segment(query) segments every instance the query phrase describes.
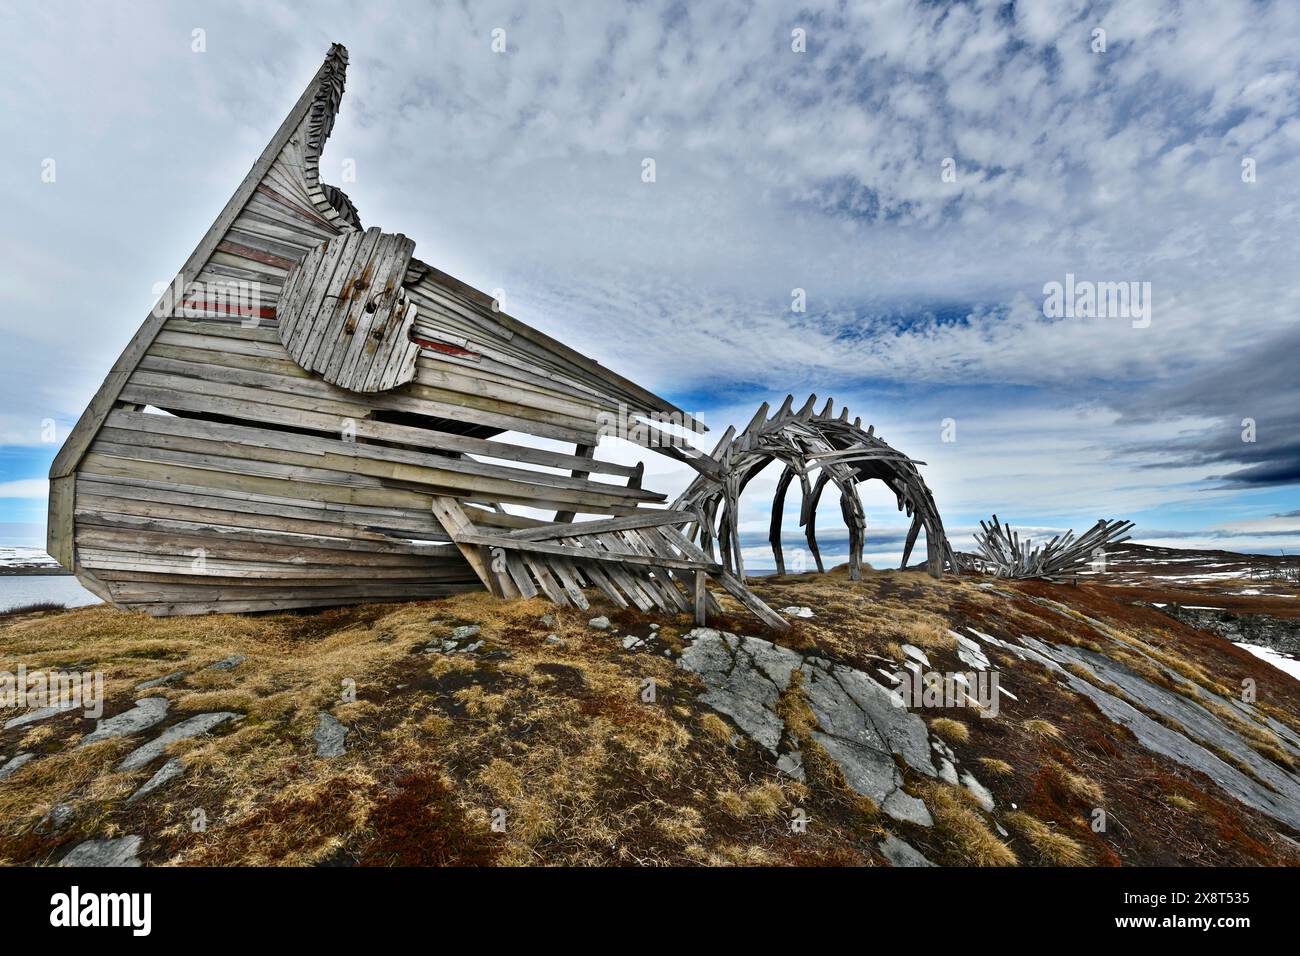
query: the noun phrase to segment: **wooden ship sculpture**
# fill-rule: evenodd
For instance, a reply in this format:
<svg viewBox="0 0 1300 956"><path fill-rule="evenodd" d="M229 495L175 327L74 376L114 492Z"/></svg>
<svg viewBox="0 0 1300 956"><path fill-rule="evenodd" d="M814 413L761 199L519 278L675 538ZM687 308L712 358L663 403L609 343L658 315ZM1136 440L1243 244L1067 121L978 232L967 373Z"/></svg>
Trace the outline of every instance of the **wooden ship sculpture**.
<svg viewBox="0 0 1300 956"><path fill-rule="evenodd" d="M797 477L804 497L800 520L816 562L815 509L825 487L834 484L850 534L850 574L858 575L866 529L857 483L884 480L912 519L904 566L921 529L926 530L929 573L958 569L932 498L914 463L842 412L787 401L770 417L766 404L742 433L729 429L710 454L675 439L663 422L698 433L703 427L675 405L499 310L491 297L415 258L413 241L363 224L347 196L319 179L319 159L342 98L347 52L336 44L273 138L125 350L68 437L52 465L47 550L93 592L115 606L161 615L258 611L430 598L482 587L501 597L544 595L558 604L588 607L585 591L600 591L619 606L705 616L720 609L711 582L775 629L787 623L746 587L738 521L739 497L747 482L773 460L785 463L773 508L771 543L782 570L781 520L786 490ZM620 435L692 467L698 477L676 501L641 486L644 468L600 460L595 451L612 417L646 424Z"/></svg>

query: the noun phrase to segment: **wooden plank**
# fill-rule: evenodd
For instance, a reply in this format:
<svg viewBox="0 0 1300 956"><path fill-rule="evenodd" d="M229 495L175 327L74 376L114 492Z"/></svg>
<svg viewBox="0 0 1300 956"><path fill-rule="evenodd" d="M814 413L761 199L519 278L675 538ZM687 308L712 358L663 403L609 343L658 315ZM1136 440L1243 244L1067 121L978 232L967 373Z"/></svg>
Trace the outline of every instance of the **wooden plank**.
<svg viewBox="0 0 1300 956"><path fill-rule="evenodd" d="M582 591L579 572L573 564L562 557L552 556L549 561L549 565L555 572L567 596L573 605L583 610L589 609L589 603Z"/></svg>
<svg viewBox="0 0 1300 956"><path fill-rule="evenodd" d="M633 514L609 519L581 522L560 527L552 524L511 532L507 537L520 540L548 540L665 525L682 525L692 520L692 516L682 512L658 510L639 510Z"/></svg>
<svg viewBox="0 0 1300 956"><path fill-rule="evenodd" d="M551 556L589 558L609 562L630 564L648 567L664 566L670 568L693 571L701 566L699 562L677 559L662 558L626 553L622 554L590 549L590 554L585 550L578 554L563 546L539 542L514 540L506 536L466 533L457 538L454 534L452 540L492 547L500 547L509 550L514 549ZM702 566L705 570L718 575L722 570L722 565L709 563Z"/></svg>
<svg viewBox="0 0 1300 956"><path fill-rule="evenodd" d="M75 555L73 534L75 501L75 476L68 475L51 479L49 486L49 501L47 531L47 552L66 569L73 570L75 565Z"/></svg>
<svg viewBox="0 0 1300 956"><path fill-rule="evenodd" d="M564 590L551 574L543 560L536 556L523 553L520 556L543 592L551 601L562 605L567 603Z"/></svg>
<svg viewBox="0 0 1300 956"><path fill-rule="evenodd" d="M433 512L488 590L498 597L511 598L520 596L518 590L507 575L499 575L491 569L482 551L466 539L474 533L475 527L456 500L445 496L434 496L432 503Z"/></svg>
<svg viewBox="0 0 1300 956"><path fill-rule="evenodd" d="M769 627L779 631L789 630L790 625L787 621L763 602L742 583L728 572L723 571L715 576L723 588Z"/></svg>
<svg viewBox="0 0 1300 956"><path fill-rule="evenodd" d="M575 455L580 458L589 459L594 457L595 446L579 444L575 449ZM572 511L565 510L556 512L554 520L558 523L568 523L573 521L576 514ZM586 478L590 476L590 471L575 469L572 473L573 478Z"/></svg>

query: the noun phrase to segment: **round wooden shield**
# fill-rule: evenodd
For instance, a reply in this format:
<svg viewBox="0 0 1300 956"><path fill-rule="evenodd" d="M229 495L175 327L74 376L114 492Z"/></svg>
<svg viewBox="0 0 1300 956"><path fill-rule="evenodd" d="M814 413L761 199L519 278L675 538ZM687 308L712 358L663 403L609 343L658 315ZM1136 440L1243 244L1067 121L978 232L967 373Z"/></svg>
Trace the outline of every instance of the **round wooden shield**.
<svg viewBox="0 0 1300 956"><path fill-rule="evenodd" d="M338 386L356 392L371 393L390 389L413 379L420 346L408 338L416 312L402 285L415 243L403 235L386 234L376 227L365 231L341 234L316 247L287 274L277 310L279 338L299 366Z"/></svg>

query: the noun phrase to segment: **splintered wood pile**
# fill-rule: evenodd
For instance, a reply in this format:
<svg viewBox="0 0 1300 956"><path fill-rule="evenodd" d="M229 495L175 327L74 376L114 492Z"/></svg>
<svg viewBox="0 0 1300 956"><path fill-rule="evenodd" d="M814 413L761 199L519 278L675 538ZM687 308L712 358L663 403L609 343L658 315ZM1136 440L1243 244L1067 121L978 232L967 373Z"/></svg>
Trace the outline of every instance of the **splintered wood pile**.
<svg viewBox="0 0 1300 956"><path fill-rule="evenodd" d="M711 456L665 434L664 422L698 435L704 426L666 400L504 312L492 298L415 257L415 241L375 226L365 227L348 196L319 180L319 159L341 101L348 54L337 44L261 155L121 355L50 468L48 550L95 594L117 606L159 615L258 611L425 598L485 587L502 597L543 595L557 603L587 608L586 590L598 590L619 606L705 616L721 610L710 581L775 629L787 623L745 587L737 513L740 490L766 461L787 463L775 513L773 546L780 564L779 503L795 476L805 493L801 522L820 568L814 529L817 502L826 484L835 484L850 531L853 572L860 566L865 523L854 485L871 477L886 481L913 520L907 551L925 527L933 574L953 562L934 503L913 463L857 423L787 403L769 420L766 405L739 437L730 429ZM690 466L699 476L678 502L642 485L644 466L603 461L595 454L612 421L616 435Z"/></svg>
<svg viewBox="0 0 1300 956"><path fill-rule="evenodd" d="M981 531L974 534L979 554L966 556L966 563L974 569L1001 577L1021 579L1038 578L1057 580L1071 577L1093 568L1106 547L1118 545L1130 539L1127 532L1134 527L1134 522L1101 519L1088 531L1077 538L1072 530L1054 537L1046 544L1034 546L1031 539L1023 539L1008 525L1002 525L994 514L991 526L981 520Z"/></svg>

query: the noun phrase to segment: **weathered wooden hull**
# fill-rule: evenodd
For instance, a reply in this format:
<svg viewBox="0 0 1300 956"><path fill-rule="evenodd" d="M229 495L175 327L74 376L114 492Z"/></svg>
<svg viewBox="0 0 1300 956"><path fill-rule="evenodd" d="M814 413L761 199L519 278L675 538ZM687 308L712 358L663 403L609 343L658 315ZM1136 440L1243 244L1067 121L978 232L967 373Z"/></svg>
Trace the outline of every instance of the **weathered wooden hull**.
<svg viewBox="0 0 1300 956"><path fill-rule="evenodd" d="M319 156L341 96L346 53L336 47L235 195L124 353L63 448L52 470L49 549L91 589L118 606L165 614L263 610L439 596L484 586L480 576L431 510L435 497L450 496L474 515L477 526L508 531L546 522L497 510L508 503L572 514L622 515L664 497L629 485L639 469L491 439L505 431L592 448L598 443L598 415L623 405L635 409L672 409L671 405L497 310L491 298L412 258L396 278L416 320L410 338L420 355L401 386L367 394L330 384L291 357L277 334L287 276L323 242L362 231L356 211L342 193L318 181Z"/></svg>
<svg viewBox="0 0 1300 956"><path fill-rule="evenodd" d="M847 518L862 517L853 484L870 477L885 480L926 526L935 574L947 550L930 494L907 460L853 424L785 406L768 421L765 408L741 437L729 430L712 454L668 442L648 420L703 430L676 406L501 311L492 298L420 261L406 236L364 227L347 196L318 180L319 158L342 94L346 52L337 46L109 374L52 464L48 550L96 593L117 606L159 614L260 611L436 597L483 587L502 597L543 595L558 603L587 607L586 590L597 589L619 606L707 615L720 607L705 585L712 580L773 628L787 623L744 587L736 513L739 490L775 454L800 476L811 516L825 481L808 490L807 473L818 467L835 480ZM644 468L604 461L595 452L614 422L613 433L692 466L700 477L674 506L642 484ZM724 500L720 562L713 557L714 521ZM860 519L852 537L855 570L863 547Z"/></svg>

